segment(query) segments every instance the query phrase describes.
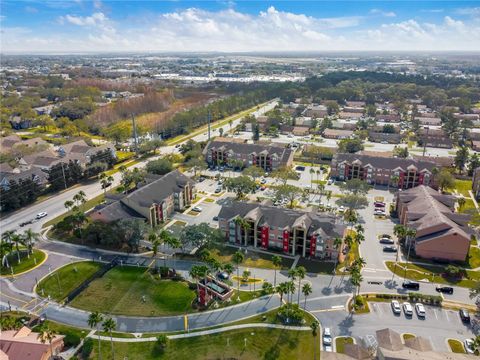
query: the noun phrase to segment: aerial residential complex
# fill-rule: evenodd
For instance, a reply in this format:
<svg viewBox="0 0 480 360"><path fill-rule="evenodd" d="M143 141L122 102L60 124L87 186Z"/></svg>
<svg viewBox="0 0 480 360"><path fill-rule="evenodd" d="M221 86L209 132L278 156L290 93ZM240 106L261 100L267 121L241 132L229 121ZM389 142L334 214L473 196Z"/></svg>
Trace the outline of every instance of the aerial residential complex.
<svg viewBox="0 0 480 360"><path fill-rule="evenodd" d="M331 175L340 180L354 179L356 178L361 179L370 184L376 184L397 187L400 189L406 189L422 185L435 185L433 170L436 166L433 162L418 160L387 157L361 155L353 154L339 153L334 155L332 162L332 168Z"/></svg>
<svg viewBox="0 0 480 360"><path fill-rule="evenodd" d="M298 211L255 203L250 203L235 201L230 201L222 206L219 215L219 227L229 243L281 252L285 254L324 259L336 259L339 249L335 249L333 242L336 237L343 238L346 228L335 215L322 213ZM239 218L249 224L247 227L239 225Z"/></svg>
<svg viewBox="0 0 480 360"><path fill-rule="evenodd" d="M257 166L267 171L271 171L284 166L290 166L293 161L293 151L287 147L277 144L262 144L258 143L254 144L223 138L217 138L206 146L204 151L206 162L211 166L225 166L240 167ZM236 160L240 166L236 165L235 162Z"/></svg>
<svg viewBox="0 0 480 360"><path fill-rule="evenodd" d="M412 248L417 256L427 259L438 259L452 261L465 261L469 251L470 245L470 235L471 231L468 227L467 224L471 216L454 212L456 201L455 196L441 194L437 191L427 186L422 185L415 188L397 192L396 202L397 212L401 223L416 230L416 237L412 240Z"/></svg>
<svg viewBox="0 0 480 360"><path fill-rule="evenodd" d="M91 219L107 222L123 219L136 218L143 219L153 227L162 223L171 217L174 211L182 211L190 205L195 195L195 183L188 177L176 170L162 176L149 175L146 180L138 189L129 194L113 195L107 195L107 203L96 209L91 215Z"/></svg>

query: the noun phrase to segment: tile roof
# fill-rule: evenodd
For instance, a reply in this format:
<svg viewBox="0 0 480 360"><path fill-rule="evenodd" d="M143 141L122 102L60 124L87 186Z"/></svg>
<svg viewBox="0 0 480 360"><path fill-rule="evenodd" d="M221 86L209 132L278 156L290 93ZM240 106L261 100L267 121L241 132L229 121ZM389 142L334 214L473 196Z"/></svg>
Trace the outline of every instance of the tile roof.
<svg viewBox="0 0 480 360"><path fill-rule="evenodd" d="M21 138L19 136L15 135L10 135L5 137L0 137L0 151L4 152L3 151L11 149L14 145L21 142Z"/></svg>
<svg viewBox="0 0 480 360"><path fill-rule="evenodd" d="M387 328L380 330L376 331L376 335L378 346L392 351L401 351L404 347L400 334L394 331L389 328Z"/></svg>

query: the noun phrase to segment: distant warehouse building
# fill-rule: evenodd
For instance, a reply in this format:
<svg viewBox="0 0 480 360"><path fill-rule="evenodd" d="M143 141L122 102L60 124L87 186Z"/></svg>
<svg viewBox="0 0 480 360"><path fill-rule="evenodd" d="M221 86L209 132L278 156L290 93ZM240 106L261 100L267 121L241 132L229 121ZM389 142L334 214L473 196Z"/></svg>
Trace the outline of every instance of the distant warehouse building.
<svg viewBox="0 0 480 360"><path fill-rule="evenodd" d="M257 166L267 171L271 171L286 166L291 166L293 162L293 158L294 152L285 146L271 143L269 144L253 144L231 140L226 138L217 138L207 144L204 150L205 159L209 166L221 166L242 167Z"/></svg>
<svg viewBox="0 0 480 360"><path fill-rule="evenodd" d="M342 224L337 223L335 215L294 210L264 205L229 200L225 202L219 214L219 228L225 235L227 241L233 244L256 247L279 252L286 254L325 259L333 259L338 256L338 252L333 245L334 239L338 237L343 238L346 227ZM240 225L248 222L248 226Z"/></svg>
<svg viewBox="0 0 480 360"><path fill-rule="evenodd" d="M387 185L404 189L415 187L419 185L434 185L434 179L432 170L436 167L436 163L429 161L388 157L375 156L345 153L336 153L332 159L331 176L343 181L356 178L361 179L370 184Z"/></svg>
<svg viewBox="0 0 480 360"><path fill-rule="evenodd" d="M470 230L467 225L471 215L456 213L454 212L456 200L455 196L442 194L428 186L419 186L416 188L398 192L396 200L397 212L401 223L416 230L416 236L411 245L416 255L426 259L438 259L452 261L465 261L469 251L470 245Z"/></svg>

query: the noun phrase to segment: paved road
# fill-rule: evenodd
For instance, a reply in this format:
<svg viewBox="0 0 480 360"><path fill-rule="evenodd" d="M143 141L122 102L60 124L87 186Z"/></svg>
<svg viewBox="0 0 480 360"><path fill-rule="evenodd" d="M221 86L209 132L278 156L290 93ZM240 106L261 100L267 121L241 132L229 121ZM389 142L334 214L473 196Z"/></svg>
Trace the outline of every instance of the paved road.
<svg viewBox="0 0 480 360"><path fill-rule="evenodd" d="M462 341L466 339L474 336L470 327L462 323L457 312L455 311L426 306L426 316L424 320L420 319L415 314L408 319L403 313L400 315L394 315L390 307L390 303L370 303L371 312L369 314L355 315L348 314L342 311L334 311L314 313L321 323L323 328L327 327L331 328L333 336L352 336L356 338L358 343L363 343L368 346L374 337L376 331L387 327L400 333L412 333L418 336L424 337L430 340L435 351L449 351L446 342L446 338L455 338Z"/></svg>
<svg viewBox="0 0 480 360"><path fill-rule="evenodd" d="M0 224L1 232L9 230L30 228L35 231L39 232L44 223L51 219L63 214L65 211L64 202L70 200L80 190L84 191L88 199L94 198L103 192L98 181L93 183L79 186L57 194L42 202L29 206L1 219ZM147 162L154 159L169 153L178 152L178 149L173 146L165 146L160 149L161 155L156 157L150 158L131 167L132 168L145 166ZM47 212L48 216L30 225L20 228L19 223L27 220L34 219L36 215L41 212ZM275 99L253 113L256 115L260 115L272 109L279 101ZM208 139L208 133L202 133L192 138L194 141L204 141ZM114 180L112 184L114 186L119 185L121 177L119 173L113 174ZM232 122L232 129L241 122L241 118ZM211 134L214 136L215 132Z"/></svg>

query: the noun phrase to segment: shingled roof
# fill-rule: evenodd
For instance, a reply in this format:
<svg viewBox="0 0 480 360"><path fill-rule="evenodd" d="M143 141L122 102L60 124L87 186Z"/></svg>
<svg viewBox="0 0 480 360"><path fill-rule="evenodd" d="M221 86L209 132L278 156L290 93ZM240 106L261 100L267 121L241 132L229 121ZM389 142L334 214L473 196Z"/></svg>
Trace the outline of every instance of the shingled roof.
<svg viewBox="0 0 480 360"><path fill-rule="evenodd" d="M436 165L434 162L423 160L397 158L365 155L345 153L338 153L334 155L332 162L332 166L338 165L343 162L350 164L355 161L359 162L364 166L368 164L375 168L386 169L392 169L400 168L406 171L409 166L413 165L420 171L425 169L431 172L431 171Z"/></svg>
<svg viewBox="0 0 480 360"><path fill-rule="evenodd" d="M253 220L260 220L259 226L264 224L282 229L290 229L294 227L302 227L308 229L309 234L319 234L322 236L335 237L339 237L343 236L344 226L336 223L336 217L331 214L324 214L294 210L252 203L235 201L231 199L227 199L224 203L219 214L219 218L224 219L232 219L237 216L249 218Z"/></svg>
<svg viewBox="0 0 480 360"><path fill-rule="evenodd" d="M277 144L273 143L265 144L257 144L242 143L234 141L227 141L223 140L214 140L207 144L204 151L205 154L212 149L222 150L227 152L230 151L237 154L243 154L247 155L264 153L267 152L272 155L274 154L278 157L281 162L287 162L291 156L292 150L282 145Z"/></svg>
<svg viewBox="0 0 480 360"><path fill-rule="evenodd" d="M407 218L410 226L416 229L419 235L416 239L417 242L425 241L438 236L441 234L457 233L465 237L469 238L468 229L466 225L471 216L464 214L454 213L454 205L456 200L454 196L440 194L435 190L427 186L422 185L415 188L403 191L398 194L398 201L407 206ZM427 230L435 228L433 233Z"/></svg>

